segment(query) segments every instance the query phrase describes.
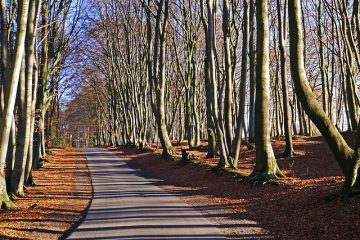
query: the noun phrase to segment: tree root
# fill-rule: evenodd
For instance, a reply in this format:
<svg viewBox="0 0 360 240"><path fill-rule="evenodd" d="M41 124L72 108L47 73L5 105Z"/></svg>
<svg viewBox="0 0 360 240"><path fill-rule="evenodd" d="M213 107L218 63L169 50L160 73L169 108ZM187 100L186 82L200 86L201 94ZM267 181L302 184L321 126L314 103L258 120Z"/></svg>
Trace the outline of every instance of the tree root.
<svg viewBox="0 0 360 240"><path fill-rule="evenodd" d="M162 158L166 159L170 158L174 158L176 155L176 153L173 147L172 147L167 150L163 149L162 153L161 157L162 155Z"/></svg>
<svg viewBox="0 0 360 240"><path fill-rule="evenodd" d="M12 207L12 203L7 193L7 190L5 177L4 175L0 173L0 209L8 209Z"/></svg>
<svg viewBox="0 0 360 240"><path fill-rule="evenodd" d="M352 187L343 186L336 189L330 193L325 197L325 200L329 202L339 199L343 200L343 201L355 196L360 195L360 186L356 186Z"/></svg>
<svg viewBox="0 0 360 240"><path fill-rule="evenodd" d="M13 204L11 200L6 192L6 190L4 189L0 190L2 191L0 195L0 209L6 209L6 210L11 208L13 205Z"/></svg>
<svg viewBox="0 0 360 240"><path fill-rule="evenodd" d="M238 165L234 158L231 156L229 156L228 159L228 166L225 166L225 168L234 169L234 170L238 169L237 165Z"/></svg>
<svg viewBox="0 0 360 240"><path fill-rule="evenodd" d="M208 153L205 158L208 159L216 158L216 154L210 154Z"/></svg>
<svg viewBox="0 0 360 240"><path fill-rule="evenodd" d="M211 167L210 170L211 172L218 176L220 176L224 175L225 171L225 169L221 167L217 166L213 166L215 167Z"/></svg>
<svg viewBox="0 0 360 240"><path fill-rule="evenodd" d="M13 206L13 203L10 201L3 201L1 202L0 200L0 209L8 210L9 209Z"/></svg>
<svg viewBox="0 0 360 240"><path fill-rule="evenodd" d="M351 173L349 170L345 176L345 181L342 187L337 189L328 195L326 198L327 201L332 201L338 198L342 200L347 200L347 199L360 194L360 181L359 177L360 160L357 153L353 156L352 160Z"/></svg>
<svg viewBox="0 0 360 240"><path fill-rule="evenodd" d="M14 201L12 200L17 200L20 198L18 196L12 193L9 195L10 200Z"/></svg>
<svg viewBox="0 0 360 240"><path fill-rule="evenodd" d="M279 179L279 177L274 174L270 174L263 172L256 172L252 174L246 179L246 182L250 184L254 187L259 186L257 185L272 184L277 185L275 181Z"/></svg>
<svg viewBox="0 0 360 240"><path fill-rule="evenodd" d="M9 198L12 200L16 200L25 196L25 195L24 191L16 191L18 192L13 192L9 194Z"/></svg>
<svg viewBox="0 0 360 240"><path fill-rule="evenodd" d="M28 181L27 185L28 187L33 186L37 186L37 183L32 179Z"/></svg>
<svg viewBox="0 0 360 240"><path fill-rule="evenodd" d="M192 160L190 156L189 152L186 151L188 150L182 149L182 156L180 160L180 164L183 165L187 165L187 164L192 162Z"/></svg>

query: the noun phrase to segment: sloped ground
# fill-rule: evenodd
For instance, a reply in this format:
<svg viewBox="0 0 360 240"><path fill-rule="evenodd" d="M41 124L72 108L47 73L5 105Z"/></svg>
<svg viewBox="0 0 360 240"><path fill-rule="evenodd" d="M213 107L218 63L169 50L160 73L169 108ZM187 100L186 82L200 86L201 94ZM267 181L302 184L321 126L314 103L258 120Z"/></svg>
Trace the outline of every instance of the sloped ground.
<svg viewBox="0 0 360 240"><path fill-rule="evenodd" d="M196 158L195 163L184 166L173 160L161 160L159 148L145 152L129 147L121 147L116 150L120 157L127 160L132 167L142 169L145 175L158 181L158 184L167 189L182 194L184 200L203 212L211 220L222 225L221 230L230 238L235 239L256 238L260 239L271 237L278 239L360 239L360 218L359 214L360 198L355 197L345 201L337 200L328 203L325 198L330 192L341 186L343 179L342 175L328 147L321 137L294 137L295 150L298 155L292 158L279 158L279 164L287 177L278 181L278 185L265 185L254 188L230 174L211 171L209 165L217 163L218 159L205 159L205 144L190 153ZM254 149L249 150L243 146L239 168L241 172L250 173L254 163ZM283 138L272 141L276 155L280 156L284 148ZM184 144L176 147L178 151L188 147ZM350 136L346 136L347 140L354 139ZM243 223L241 219L247 219Z"/></svg>
<svg viewBox="0 0 360 240"><path fill-rule="evenodd" d="M88 206L92 195L92 190L85 158L80 150L72 149L51 149L49 156L49 163L45 163L44 168L33 172L35 180L38 185L30 188L26 193L26 197L20 199L15 201L15 207L8 211L0 210L0 239L44 239L48 240L61 238L73 225L77 223Z"/></svg>

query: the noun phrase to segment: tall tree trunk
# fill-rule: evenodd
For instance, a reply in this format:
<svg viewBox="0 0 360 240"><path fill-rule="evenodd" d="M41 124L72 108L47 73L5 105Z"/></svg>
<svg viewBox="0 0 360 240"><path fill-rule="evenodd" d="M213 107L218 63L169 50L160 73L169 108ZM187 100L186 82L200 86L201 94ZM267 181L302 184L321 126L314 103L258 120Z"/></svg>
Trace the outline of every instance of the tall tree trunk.
<svg viewBox="0 0 360 240"><path fill-rule="evenodd" d="M164 20L162 28L160 35L160 42L159 71L158 81L160 81L158 87L157 93L158 111L158 121L159 131L160 135L159 136L162 143L163 153L162 152L163 157L167 157L175 153L174 149L170 140L166 126L167 126L165 116L166 116L165 111L165 90L166 84L165 71L165 67L164 65L166 61L166 40L165 36L166 36L168 16L169 6L169 1L166 0L164 8ZM161 15L162 9L162 5L159 4L159 10L158 14ZM157 69L156 67L153 69Z"/></svg>
<svg viewBox="0 0 360 240"><path fill-rule="evenodd" d="M224 104L225 132L227 148L231 150L234 136L233 129L232 117L233 113L232 109L233 105L233 82L232 63L231 59L232 57L230 45L231 38L230 19L230 9L228 0L223 0L223 9L222 26L224 41L223 45L224 47L224 56L225 78L225 95Z"/></svg>
<svg viewBox="0 0 360 240"><path fill-rule="evenodd" d="M304 64L303 49L303 31L301 25L301 4L300 0L289 1L288 12L289 10L290 48L290 54L291 72L295 87L296 94L301 102L304 109L310 118L322 134L328 144L345 176L345 182L342 194L347 196L358 181L357 177L360 164L360 159L359 155L360 149L360 135L358 133L356 147L355 151L351 149L325 112L324 112L322 107L316 99L307 80Z"/></svg>
<svg viewBox="0 0 360 240"><path fill-rule="evenodd" d="M28 99L29 103L28 107L29 109L29 113L28 118L30 122L30 127L29 141L28 148L27 161L25 169L25 173L24 182L25 186L33 185L33 181L31 172L33 163L33 141L35 121L36 101L37 94L38 76L37 65L36 60L36 51L35 47L37 28L37 24L39 16L40 10L41 5L39 0L34 0L30 5L29 13L29 17L32 21L28 21L26 43L26 69L27 87L27 91L31 93L30 99Z"/></svg>
<svg viewBox="0 0 360 240"><path fill-rule="evenodd" d="M146 6L147 22L148 59L148 75L151 95L155 91L155 102L152 103L153 110L156 120L158 131L158 136L163 149L162 157L166 158L170 155L174 154L174 149L169 138L165 116L165 87L166 85L165 70L164 66L166 58L165 54L166 46L165 39L167 28L169 1L167 0L160 0L157 4L156 19L156 23L154 37L152 35L152 25L151 21L152 15L150 7L151 7L151 1L148 1L148 5Z"/></svg>
<svg viewBox="0 0 360 240"><path fill-rule="evenodd" d="M26 33L27 18L28 16L29 0L24 0L20 2L19 8L18 19L17 34L14 53L12 62L8 88L7 98L5 100L4 109L0 124L0 133L1 131L0 140L0 203L0 207L8 207L10 202L7 193L6 189L6 185L4 173L4 164L8 147L9 137L10 136L11 124L13 120L13 113L15 104L16 96L18 85L21 66L22 61L24 53L24 45Z"/></svg>
<svg viewBox="0 0 360 240"><path fill-rule="evenodd" d="M222 168L230 166L228 159L228 151L226 143L226 137L224 133L221 120L220 121L218 102L219 104L218 93L218 89L216 69L216 65L215 56L216 58L215 49L215 32L216 12L217 0L207 0L207 21L208 25L206 35L206 61L208 62L209 66L206 73L210 82L209 86L211 107L211 113L216 129L217 146L218 146L220 153L220 159L218 165L218 167Z"/></svg>
<svg viewBox="0 0 360 240"><path fill-rule="evenodd" d="M230 158L231 164L234 168L238 168L237 167L238 160L240 156L240 151L242 138L242 134L244 127L245 106L246 96L246 92L247 70L248 64L249 42L249 30L250 26L249 21L249 0L243 0L244 11L243 32L242 62L241 73L240 93L239 104L240 104L237 119L237 124L238 122L237 128L235 132L236 134L231 149Z"/></svg>
<svg viewBox="0 0 360 240"><path fill-rule="evenodd" d="M186 19L185 25L187 37L186 38L188 42L186 42L187 62L187 69L185 79L184 78L186 92L185 97L185 125L186 137L190 148L192 148L194 144L194 141L192 121L194 110L193 112L194 106L195 90L194 90L196 78L195 77L195 43L191 34L192 30L191 30L187 21L190 21ZM183 9L184 17L186 17L186 9Z"/></svg>
<svg viewBox="0 0 360 240"><path fill-rule="evenodd" d="M11 124L11 128L8 146L6 158L6 170L5 174L7 185L7 189L10 189L11 177L14 167L15 158L16 150L16 127L15 118L13 118L13 120Z"/></svg>
<svg viewBox="0 0 360 240"><path fill-rule="evenodd" d="M325 113L328 113L328 107L327 109L328 103L328 95L326 89L327 89L326 84L328 82L327 77L328 77L327 70L325 66L323 39L322 28L322 18L321 20L322 14L322 0L319 0L318 3L318 33L319 43L320 63L321 80L322 94L322 101L323 109Z"/></svg>
<svg viewBox="0 0 360 240"><path fill-rule="evenodd" d="M192 148L194 144L193 138L192 119L192 112L191 99L191 89L187 88L186 92L185 101L185 124L186 138L188 142L189 148ZM191 86L191 77L189 80L189 75L187 81L187 86Z"/></svg>
<svg viewBox="0 0 360 240"><path fill-rule="evenodd" d="M249 182L255 183L268 181L268 180L284 176L278 166L274 154L270 139L270 123L269 110L270 84L269 61L269 36L268 13L268 4L267 0L258 0L256 3L257 11L256 15L257 25L257 52L256 77L257 81L256 96L255 129L256 157L256 164L252 173L249 177Z"/></svg>
<svg viewBox="0 0 360 240"><path fill-rule="evenodd" d="M42 43L42 47L40 69L40 76L38 85L37 96L36 110L37 114L36 116L37 128L34 135L34 149L33 147L34 155L33 164L34 168L41 168L42 162L46 156L46 152L44 151L45 137L45 120L46 108L45 103L47 96L46 97L48 75L49 67L49 10L46 1L41 2L41 8L42 29L41 36L43 39Z"/></svg>
<svg viewBox="0 0 360 240"><path fill-rule="evenodd" d="M192 85L193 94L192 92L193 98L192 96L193 108L193 114L195 125L195 140L194 144L195 146L199 146L201 143L200 121L199 117L198 108L197 103L198 105L196 86L196 78L195 78L192 83L193 87ZM194 76L196 76L196 73L194 73Z"/></svg>
<svg viewBox="0 0 360 240"><path fill-rule="evenodd" d="M256 54L254 45L255 43L255 32L254 28L255 24L254 18L255 14L255 4L253 0L250 0L250 36L249 51L250 79L250 84L249 82L250 88L250 93L249 114L249 141L252 142L255 140L255 98L256 92L255 94L256 89L255 70L255 60Z"/></svg>
<svg viewBox="0 0 360 240"><path fill-rule="evenodd" d="M299 135L303 135L304 137L305 133L305 121L302 107L300 102L298 98L296 98L297 102L298 117L299 127Z"/></svg>
<svg viewBox="0 0 360 240"><path fill-rule="evenodd" d="M18 122L17 121L18 132L16 138L16 151L15 158L14 167L13 171L11 175L10 189L11 195L20 197L24 196L24 191L23 187L24 179L24 174L27 155L29 142L28 140L29 136L29 124L27 115L29 111L28 104L28 99L25 69L25 55L23 58L20 77L19 81L18 108L17 107L18 118L17 116Z"/></svg>
<svg viewBox="0 0 360 240"><path fill-rule="evenodd" d="M27 27L26 33L25 50L20 78L19 101L18 113L19 111L18 122L17 147L16 149L14 170L11 177L11 187L10 191L13 195L20 196L24 196L25 170L28 155L30 139L31 121L32 88L33 82L34 57L35 31L35 25L37 10L37 5L36 1L31 1L29 5L29 9Z"/></svg>
<svg viewBox="0 0 360 240"><path fill-rule="evenodd" d="M5 90L7 85L7 81L9 73L9 67L8 69L9 61L9 55L8 51L9 45L8 26L7 19L7 13L6 2L5 0L1 0L0 2L1 22L1 54L1 64L0 93L0 117L1 117L4 106L5 96Z"/></svg>
<svg viewBox="0 0 360 240"><path fill-rule="evenodd" d="M287 66L286 61L286 22L286 11L287 13L286 7L288 0L285 0L284 13L284 18L282 18L281 12L282 6L280 0L277 0L278 17L279 27L279 41L280 55L281 73L282 91L283 103L284 119L284 123L285 137L286 145L284 153L285 157L289 157L293 156L294 152L293 148L292 137L290 109L289 103L288 84L286 75L287 69L286 71Z"/></svg>
<svg viewBox="0 0 360 240"><path fill-rule="evenodd" d="M353 55L350 53L348 54L350 61L350 62L346 67L346 75L345 79L346 85L345 83L346 89L346 97L347 95L349 113L352 129L353 130L357 129L359 122L360 117L359 114L359 105L358 98L356 92L357 92L357 88L355 85L354 80L355 82L354 75L354 59ZM350 51L349 49L348 52Z"/></svg>
<svg viewBox="0 0 360 240"><path fill-rule="evenodd" d="M216 155L216 145L215 124L212 115L212 101L211 86L211 82L208 72L209 74L210 68L210 61L207 53L206 52L204 63L204 76L205 80L206 100L206 112L208 139L208 147L207 158L214 158ZM201 8L201 16L205 34L207 34L209 26L209 24L206 18L206 16L204 6L204 0L201 0L200 6ZM207 51L208 53L208 48Z"/></svg>
<svg viewBox="0 0 360 240"><path fill-rule="evenodd" d="M273 122L272 120L273 126L273 136L278 137L280 136L280 109L281 105L280 102L279 83L280 79L279 72L279 66L278 57L277 57L276 58L277 64L275 76L274 88L273 97L274 97L273 104ZM276 56L279 56L278 55L276 49L274 52Z"/></svg>

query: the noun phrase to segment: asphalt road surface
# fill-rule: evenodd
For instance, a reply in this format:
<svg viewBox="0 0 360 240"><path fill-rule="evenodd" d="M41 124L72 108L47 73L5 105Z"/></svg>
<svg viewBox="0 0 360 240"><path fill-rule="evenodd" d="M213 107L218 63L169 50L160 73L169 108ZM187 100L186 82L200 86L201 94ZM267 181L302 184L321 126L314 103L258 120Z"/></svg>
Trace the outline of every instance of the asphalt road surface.
<svg viewBox="0 0 360 240"><path fill-rule="evenodd" d="M198 212L182 201L176 196L165 191L139 175L138 171L131 169L116 155L106 150L105 149L85 149L94 190L92 202L88 212L83 222L71 233L67 239L159 239L226 239L218 229Z"/></svg>

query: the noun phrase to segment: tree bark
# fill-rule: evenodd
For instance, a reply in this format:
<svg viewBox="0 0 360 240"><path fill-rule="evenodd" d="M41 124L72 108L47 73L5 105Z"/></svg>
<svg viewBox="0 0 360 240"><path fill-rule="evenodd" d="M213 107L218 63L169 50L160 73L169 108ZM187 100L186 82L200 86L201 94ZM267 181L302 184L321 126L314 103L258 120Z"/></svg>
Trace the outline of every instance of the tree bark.
<svg viewBox="0 0 360 240"><path fill-rule="evenodd" d="M19 102L18 113L19 111L18 122L17 146L15 157L15 164L13 172L11 176L11 187L10 191L12 195L20 196L20 197L24 196L25 171L26 163L31 159L27 159L28 155L30 141L31 121L32 89L33 81L34 57L35 33L36 29L35 25L37 10L37 1L31 1L29 5L29 9L27 25L25 47L25 54L23 58L22 68L20 77Z"/></svg>
<svg viewBox="0 0 360 240"><path fill-rule="evenodd" d="M252 173L249 177L249 182L256 184L259 182L265 182L271 179L275 179L279 177L284 177L277 164L274 154L270 139L270 129L269 108L270 84L269 61L269 36L268 13L268 4L267 0L258 0L256 3L257 11L256 15L257 25L257 46L256 83L256 101L255 124L256 161L255 167Z"/></svg>
<svg viewBox="0 0 360 240"><path fill-rule="evenodd" d="M151 22L152 14L150 9L151 1L149 1L146 7L147 21L147 32L148 54L148 77L151 94L155 93L155 101L152 105L153 110L156 120L158 131L158 136L162 146L163 150L162 156L165 158L174 154L174 149L171 143L168 133L165 118L165 88L166 84L164 64L166 59L165 53L166 47L165 39L167 28L169 1L167 0L160 0L157 4L155 31L153 38L152 33L152 26Z"/></svg>
<svg viewBox="0 0 360 240"><path fill-rule="evenodd" d="M208 143L208 147L207 158L214 158L216 155L216 145L215 124L212 115L212 102L211 85L210 78L208 73L210 70L210 65L208 57L208 53L206 53L204 63L204 76L205 80L206 100L206 117L207 121ZM205 5L204 0L201 0L200 6L201 8L201 16L204 30L205 34L207 34L209 26L206 16L204 6Z"/></svg>
<svg viewBox="0 0 360 240"><path fill-rule="evenodd" d="M289 102L288 85L286 74L287 70L286 55L286 22L285 24L286 18L286 11L287 13L286 6L288 1L285 0L284 13L284 18L282 18L281 11L282 8L280 0L277 0L278 17L279 27L279 39L280 57L281 71L282 93L283 100L284 122L285 137L286 145L284 155L286 157L291 157L294 153L292 140L291 119Z"/></svg>
<svg viewBox="0 0 360 240"><path fill-rule="evenodd" d="M288 9L289 13L290 39L290 54L291 72L295 87L296 93L304 109L310 118L322 134L328 144L345 176L345 181L342 193L343 195L347 196L358 181L357 177L360 164L359 152L360 148L360 134L357 135L357 142L355 151L350 148L340 133L326 114L314 95L307 80L304 64L303 51L303 31L301 25L301 4L300 0L289 1Z"/></svg>
<svg viewBox="0 0 360 240"><path fill-rule="evenodd" d="M7 13L6 2L5 0L1 0L0 2L1 20L0 18L1 24L1 69L0 90L0 117L1 117L4 107L5 95L5 91L9 74L9 67L8 69L9 61L9 55L8 51L9 45L8 26L7 19Z"/></svg>
<svg viewBox="0 0 360 240"><path fill-rule="evenodd" d="M328 103L328 95L326 89L327 89L326 84L328 82L327 78L328 78L326 67L325 68L324 52L322 28L322 24L321 20L322 14L322 0L319 0L318 7L318 33L319 43L320 63L321 82L322 94L322 99L323 109L325 113L328 113L328 107L327 109Z"/></svg>
<svg viewBox="0 0 360 240"><path fill-rule="evenodd" d="M254 18L255 14L255 4L253 0L250 0L250 34L249 53L250 77L249 75L250 80L249 85L250 96L249 111L249 142L254 142L255 138L255 102L256 90L255 69L255 61L256 53L254 45L255 43L255 32L254 28L255 24Z"/></svg>
<svg viewBox="0 0 360 240"><path fill-rule="evenodd" d="M224 50L224 56L225 78L225 96L224 103L225 133L226 144L228 149L231 149L234 136L233 129L233 123L232 119L233 111L232 112L233 104L233 82L234 82L233 78L232 67L230 42L231 40L230 17L230 9L228 0L223 0L223 9L222 26L224 42L223 44Z"/></svg>
<svg viewBox="0 0 360 240"><path fill-rule="evenodd" d="M26 29L28 14L29 0L23 0L19 6L18 21L18 28L15 46L11 68L8 90L7 99L5 99L4 109L0 124L0 133L1 131L0 140L0 182L0 207L8 207L10 202L6 192L6 186L4 176L3 174L4 166L8 145L11 127L11 124L13 120L13 113L15 104L16 96L18 85L21 66L22 61L24 53L24 45L26 33Z"/></svg>
<svg viewBox="0 0 360 240"><path fill-rule="evenodd" d="M219 149L220 153L220 159L218 165L219 168L225 168L230 166L228 159L228 151L226 143L226 136L223 131L222 124L219 117L218 96L218 89L216 69L215 52L215 30L216 12L217 0L207 0L207 21L208 25L206 35L206 59L208 66L206 74L208 75L209 83L208 87L209 87L211 110L211 114L216 130L217 145Z"/></svg>
<svg viewBox="0 0 360 240"><path fill-rule="evenodd" d="M249 21L249 0L244 0L243 3L244 10L243 31L243 36L242 57L241 78L240 87L239 110L237 118L237 128L235 132L236 134L231 149L230 157L231 165L235 168L237 168L238 161L240 156L240 151L242 139L242 133L244 129L245 102L246 100L246 88L247 74L249 47L249 30L250 26Z"/></svg>
<svg viewBox="0 0 360 240"><path fill-rule="evenodd" d="M25 170L24 185L27 186L33 184L32 174L31 174L33 162L33 141L35 122L36 100L37 95L38 75L36 59L36 51L35 47L37 28L37 24L39 16L40 10L41 5L39 0L36 0L30 3L29 16L30 20L27 27L26 48L26 70L27 86L27 90L29 94L28 105L29 113L28 117L30 126L29 125L30 130L27 159Z"/></svg>
<svg viewBox="0 0 360 240"><path fill-rule="evenodd" d="M19 82L18 106L17 111L18 115L17 120L18 118L17 126L18 130L16 138L16 149L14 167L13 171L11 175L10 189L9 190L12 196L16 196L23 197L24 195L24 187L23 189L25 167L27 156L29 144L29 138L30 130L28 114L29 114L28 102L29 98L27 88L27 82L25 71L25 55L23 58L20 77ZM30 2L30 9L32 4Z"/></svg>
<svg viewBox="0 0 360 240"><path fill-rule="evenodd" d="M33 150L34 152L33 167L37 169L41 167L43 161L46 156L46 152L44 151L45 137L45 120L46 108L45 104L46 96L49 65L49 10L46 2L44 0L41 4L42 28L41 37L43 38L42 47L40 66L40 74L37 93L36 116L37 128L34 135L34 145Z"/></svg>

